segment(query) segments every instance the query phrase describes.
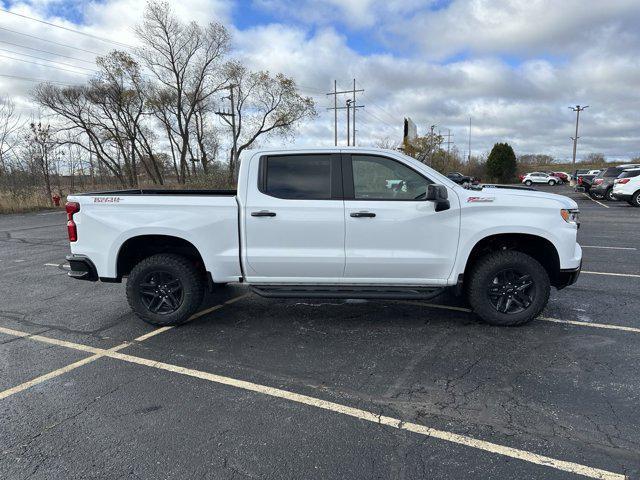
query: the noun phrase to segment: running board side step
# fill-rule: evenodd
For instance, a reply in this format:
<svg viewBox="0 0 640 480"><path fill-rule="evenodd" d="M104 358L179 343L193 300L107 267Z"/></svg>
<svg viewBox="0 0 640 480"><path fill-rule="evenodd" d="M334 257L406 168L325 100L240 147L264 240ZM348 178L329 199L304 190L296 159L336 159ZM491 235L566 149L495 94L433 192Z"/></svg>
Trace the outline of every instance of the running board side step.
<svg viewBox="0 0 640 480"><path fill-rule="evenodd" d="M430 299L440 294L447 287L407 287L385 286L328 286L286 285L261 285L259 286L252 286L252 290L258 295L269 298L313 298L334 299L338 298L355 299L419 300Z"/></svg>

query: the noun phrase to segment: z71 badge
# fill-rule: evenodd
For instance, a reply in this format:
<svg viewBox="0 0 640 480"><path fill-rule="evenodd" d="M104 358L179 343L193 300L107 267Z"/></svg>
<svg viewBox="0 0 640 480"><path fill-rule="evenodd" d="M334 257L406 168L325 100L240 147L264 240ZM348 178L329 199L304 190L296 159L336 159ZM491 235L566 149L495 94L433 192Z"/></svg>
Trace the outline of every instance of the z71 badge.
<svg viewBox="0 0 640 480"><path fill-rule="evenodd" d="M468 203L475 203L492 202L494 201L494 197L468 197L467 202Z"/></svg>

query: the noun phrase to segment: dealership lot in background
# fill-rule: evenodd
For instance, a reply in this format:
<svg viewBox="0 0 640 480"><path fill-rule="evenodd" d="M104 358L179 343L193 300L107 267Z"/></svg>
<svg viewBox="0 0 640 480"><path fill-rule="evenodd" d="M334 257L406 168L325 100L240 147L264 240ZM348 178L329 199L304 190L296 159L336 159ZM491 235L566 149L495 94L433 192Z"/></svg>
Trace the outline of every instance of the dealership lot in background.
<svg viewBox="0 0 640 480"><path fill-rule="evenodd" d="M570 196L579 203L582 223L578 238L584 249L583 273L577 284L559 292L554 290L544 318L520 328L495 328L480 323L454 298L445 295L432 301L445 309L418 302L282 301L263 299L233 286L208 299L202 309L211 311L181 327L157 331L133 317L122 294L123 286L68 281L61 266L68 249L63 212L50 212L0 217L0 292L0 416L0 478L137 478L497 478L571 478L579 474L600 478L640 477L640 419L637 414L640 378L640 211L622 202L601 204L565 186L536 188ZM432 436L412 425L435 428Z"/></svg>

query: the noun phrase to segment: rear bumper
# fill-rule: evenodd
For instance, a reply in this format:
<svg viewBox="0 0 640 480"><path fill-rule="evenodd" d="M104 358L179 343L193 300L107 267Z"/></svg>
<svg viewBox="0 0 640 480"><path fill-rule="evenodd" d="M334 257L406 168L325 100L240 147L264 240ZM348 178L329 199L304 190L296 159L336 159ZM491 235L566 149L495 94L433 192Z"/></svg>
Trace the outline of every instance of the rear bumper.
<svg viewBox="0 0 640 480"><path fill-rule="evenodd" d="M616 199L620 200L627 201L631 200L632 196L631 194L620 193L616 193L615 191L611 193Z"/></svg>
<svg viewBox="0 0 640 480"><path fill-rule="evenodd" d="M611 188L611 185L602 183L604 184L595 185L591 186L590 191L595 194L600 195L604 195L609 188Z"/></svg>
<svg viewBox="0 0 640 480"><path fill-rule="evenodd" d="M579 276L581 270L582 262L581 262L579 267L572 269L561 269L553 285L559 290L564 288L575 283Z"/></svg>
<svg viewBox="0 0 640 480"><path fill-rule="evenodd" d="M88 257L81 255L66 255L66 259L69 263L70 269L67 275L73 278L78 279L92 281L98 281L98 276L97 271L94 265Z"/></svg>

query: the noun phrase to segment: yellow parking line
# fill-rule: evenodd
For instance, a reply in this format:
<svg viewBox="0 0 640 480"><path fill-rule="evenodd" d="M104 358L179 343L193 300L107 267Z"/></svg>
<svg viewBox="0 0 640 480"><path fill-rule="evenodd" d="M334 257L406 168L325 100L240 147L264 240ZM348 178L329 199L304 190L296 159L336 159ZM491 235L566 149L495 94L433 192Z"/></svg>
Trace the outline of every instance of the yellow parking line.
<svg viewBox="0 0 640 480"><path fill-rule="evenodd" d="M640 278L640 274L632 274L618 273L606 272L584 271L584 270L580 272L583 274L603 275L606 276L616 276L625 277Z"/></svg>
<svg viewBox="0 0 640 480"><path fill-rule="evenodd" d="M128 341L107 350L90 346L21 331L4 327L0 327L0 333L8 335L20 337L58 346L82 351L93 355L40 376L16 386L0 392L0 400L20 392L83 366L127 347L133 343ZM210 308L197 313L190 318L189 321L216 310L247 296L247 293ZM135 338L132 342L141 342L172 329L173 325L159 328Z"/></svg>
<svg viewBox="0 0 640 480"><path fill-rule="evenodd" d="M405 422L400 419L386 416L369 411L277 388L233 378L130 355L114 351L117 347L113 349L100 351L104 356L135 364L166 371L273 397L352 417L365 421L398 429L492 453L567 472L603 480L625 480L625 475L572 462L561 460L527 451L471 437L410 422ZM87 352L87 346L65 341L67 347ZM46 337L24 334L20 336L42 342ZM90 356L85 362L93 361Z"/></svg>
<svg viewBox="0 0 640 480"><path fill-rule="evenodd" d="M611 324L606 324L590 322L556 319L558 318L547 317L541 316L543 317L537 317L537 320L545 321L555 323L561 323L584 327L608 329L635 333L640 333L640 328ZM468 308L420 302L404 302L404 303L433 308L443 309L468 313L474 312Z"/></svg>

